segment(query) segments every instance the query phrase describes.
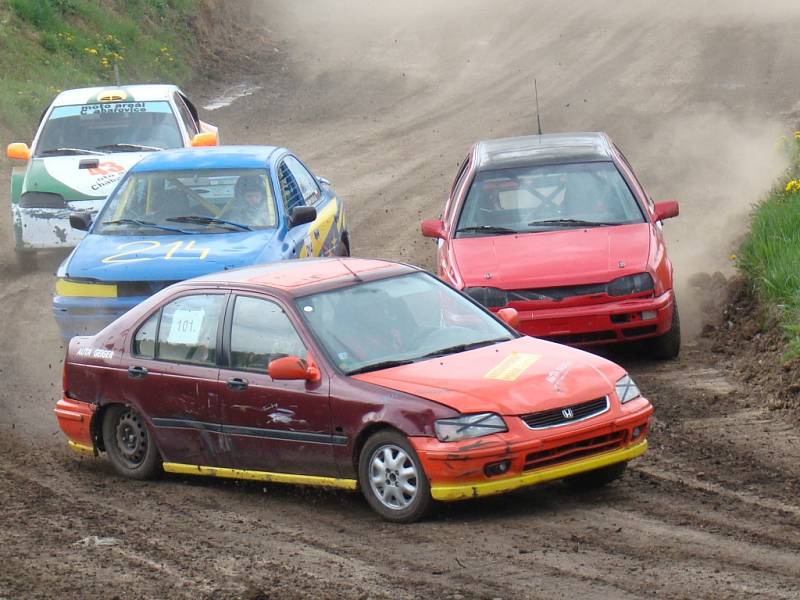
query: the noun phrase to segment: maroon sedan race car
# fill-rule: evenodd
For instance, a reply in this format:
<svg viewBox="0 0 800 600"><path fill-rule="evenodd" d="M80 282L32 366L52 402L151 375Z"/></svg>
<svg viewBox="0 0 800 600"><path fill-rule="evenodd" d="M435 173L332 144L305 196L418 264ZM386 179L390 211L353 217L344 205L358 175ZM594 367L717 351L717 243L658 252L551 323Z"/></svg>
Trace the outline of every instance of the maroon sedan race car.
<svg viewBox="0 0 800 600"><path fill-rule="evenodd" d="M462 164L453 185L441 219L422 221L422 235L439 239L437 263L439 276L494 311L509 306L519 311L521 333L574 345L584 345L643 340L655 358L674 358L680 350L680 322L673 288L672 267L667 255L661 221L679 214L676 201L652 202L623 155L605 133L572 133L520 137L483 141L475 144Z"/></svg>
<svg viewBox="0 0 800 600"><path fill-rule="evenodd" d="M549 480L567 478L576 486L601 486L619 477L628 461L645 452L652 407L622 368L607 360L572 348L520 335L507 323L516 320L514 309L495 315L426 272L406 265L367 259L322 259L279 263L218 273L175 284L147 299L94 336L72 338L64 365L63 395L54 412L73 449L93 454L104 451L117 471L127 477L146 478L159 471L359 489L382 518L406 523L422 517L436 500L447 501L495 494Z"/></svg>

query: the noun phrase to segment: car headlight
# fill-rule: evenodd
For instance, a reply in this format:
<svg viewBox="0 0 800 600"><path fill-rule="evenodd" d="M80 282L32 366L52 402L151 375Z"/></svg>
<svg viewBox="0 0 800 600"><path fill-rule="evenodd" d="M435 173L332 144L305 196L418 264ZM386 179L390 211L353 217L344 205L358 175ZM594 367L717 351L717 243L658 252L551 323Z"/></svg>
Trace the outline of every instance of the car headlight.
<svg viewBox="0 0 800 600"><path fill-rule="evenodd" d="M616 394L622 404L641 396L640 390L630 376L626 374L616 382L615 387Z"/></svg>
<svg viewBox="0 0 800 600"><path fill-rule="evenodd" d="M634 294L654 290L654 284L652 276L648 273L641 273L633 275L618 278L610 282L607 286L607 293L611 296L620 296Z"/></svg>
<svg viewBox="0 0 800 600"><path fill-rule="evenodd" d="M434 425L437 437L441 442L448 442L484 436L507 431L507 427L502 417L494 413L466 414L458 417L437 420Z"/></svg>
<svg viewBox="0 0 800 600"><path fill-rule="evenodd" d="M488 308L497 308L505 306L508 302L507 291L493 287L468 287L463 289L463 292L482 305Z"/></svg>

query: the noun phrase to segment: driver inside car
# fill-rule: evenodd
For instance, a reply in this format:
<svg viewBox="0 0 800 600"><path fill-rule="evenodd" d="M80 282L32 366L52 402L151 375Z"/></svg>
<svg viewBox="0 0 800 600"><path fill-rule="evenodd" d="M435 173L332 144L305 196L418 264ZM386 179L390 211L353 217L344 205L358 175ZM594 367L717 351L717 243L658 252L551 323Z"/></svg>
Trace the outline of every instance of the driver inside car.
<svg viewBox="0 0 800 600"><path fill-rule="evenodd" d="M223 219L249 226L268 226L267 197L265 183L261 177L256 175L243 175L238 178L234 188L234 198L230 207L225 210Z"/></svg>

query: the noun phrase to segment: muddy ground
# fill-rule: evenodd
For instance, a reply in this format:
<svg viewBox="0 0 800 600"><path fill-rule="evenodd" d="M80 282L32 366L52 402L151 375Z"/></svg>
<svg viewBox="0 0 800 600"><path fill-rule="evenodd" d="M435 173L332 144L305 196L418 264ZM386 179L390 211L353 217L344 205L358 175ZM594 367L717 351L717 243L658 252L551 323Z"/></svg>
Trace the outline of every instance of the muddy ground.
<svg viewBox="0 0 800 600"><path fill-rule="evenodd" d="M679 198L683 216L666 224L679 282L678 292L689 330L699 331L703 316L720 324L713 336L687 343L680 360L659 364L618 349L607 354L627 367L657 408L649 453L633 463L621 482L581 497L557 483L490 499L447 505L428 521L404 527L382 523L356 494L175 477L149 482L121 481L106 461L70 455L51 412L60 388L61 345L49 310L58 255L46 256L37 272L20 274L6 265L0 289L0 377L0 598L579 598L800 598L800 423L796 413L780 409L759 377L736 362L737 346L749 344L742 336L725 343L721 293L709 299L687 282L697 271L731 273L729 253L745 224L747 209L783 166L773 149L778 136L794 127L791 116L800 94L798 81L800 8L793 3L765 2L755 11L750 2L669 2L592 0L579 2L421 3L338 2L264 3L250 24L262 33L229 69L262 89L204 117L220 126L226 142L285 144L295 150L346 199L354 253L433 265L433 244L418 235L418 219L437 216L458 162L475 139L535 132L532 76L539 80L543 125L547 131L605 129L617 140L654 198ZM211 100L217 90L205 86L193 94ZM6 251L8 218L2 213Z"/></svg>

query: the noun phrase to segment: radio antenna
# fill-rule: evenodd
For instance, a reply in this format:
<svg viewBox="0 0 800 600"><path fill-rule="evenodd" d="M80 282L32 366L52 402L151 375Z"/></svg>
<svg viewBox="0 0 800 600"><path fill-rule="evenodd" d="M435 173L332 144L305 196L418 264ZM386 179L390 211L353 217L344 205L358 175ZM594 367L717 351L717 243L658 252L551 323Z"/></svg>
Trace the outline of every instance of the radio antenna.
<svg viewBox="0 0 800 600"><path fill-rule="evenodd" d="M541 125L539 107L538 90L537 81L534 77L535 100L536 104L536 114L537 118L538 134L542 136L542 129Z"/></svg>

